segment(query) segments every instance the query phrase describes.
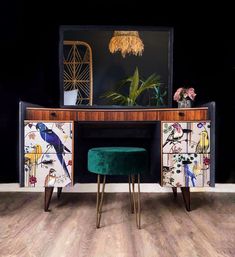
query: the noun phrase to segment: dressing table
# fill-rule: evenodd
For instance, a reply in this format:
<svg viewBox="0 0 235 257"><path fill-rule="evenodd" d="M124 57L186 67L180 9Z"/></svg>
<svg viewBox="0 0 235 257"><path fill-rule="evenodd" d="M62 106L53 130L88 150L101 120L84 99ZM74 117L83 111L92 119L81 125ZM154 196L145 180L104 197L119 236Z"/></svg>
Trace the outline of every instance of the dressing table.
<svg viewBox="0 0 235 257"><path fill-rule="evenodd" d="M203 122L207 121L210 122L210 155L209 182L208 186L214 186L215 162L215 103L213 102L207 104L201 107L193 108L185 108L181 109L175 108L162 108L158 109L142 108L83 108L79 109L67 108L45 108L27 103L23 102L20 102L20 125L19 129L20 135L20 141L19 148L20 156L19 163L20 185L25 187L24 174L24 162L25 158L24 154L25 136L24 131L25 121L36 122L52 122L60 123L73 122L76 124L97 124L101 127L106 124L112 124L109 126L115 126L115 124L126 124L136 126L150 124L155 124L161 126L162 122L171 124L178 123L182 124L186 122L190 124ZM177 187L181 188L186 208L189 212L190 208L190 185L163 185L163 168L164 166L161 148L154 158L161 162L161 170L157 170L156 172L161 173L161 179L159 182L163 186L171 186L175 196L178 188ZM44 207L45 211L48 211L49 206L53 190L54 187L49 187L45 186L45 202ZM151 139L156 141L155 144L162 147L163 131L158 129L157 136ZM63 187L58 187L58 196L60 196ZM79 144L79 140L75 141L73 136L73 143L75 146ZM74 150L71 154L74 161L74 155L78 154ZM207 186L201 184L195 186ZM80 171L74 170L75 173Z"/></svg>

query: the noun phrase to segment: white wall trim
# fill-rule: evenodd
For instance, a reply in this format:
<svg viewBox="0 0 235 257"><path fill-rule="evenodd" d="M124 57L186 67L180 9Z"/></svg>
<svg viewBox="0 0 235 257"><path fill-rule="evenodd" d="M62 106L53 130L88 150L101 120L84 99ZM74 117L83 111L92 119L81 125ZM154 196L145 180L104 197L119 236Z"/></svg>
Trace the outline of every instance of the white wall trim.
<svg viewBox="0 0 235 257"><path fill-rule="evenodd" d="M0 192L44 192L44 187L28 188L23 187L19 187L19 183L10 183L8 184L0 184ZM235 184L216 184L215 187L191 188L191 192L216 192L235 193ZM96 192L97 188L97 187L96 183L85 183L81 184L77 183L72 187L67 187L63 189L63 192L80 193L87 193L91 192L92 193ZM172 192L171 188L167 187L162 187L158 184L152 183L141 183L140 188L141 186L141 192L158 193ZM105 192L113 193L118 192L128 192L128 184L126 183L109 183L111 184L106 184L105 188Z"/></svg>

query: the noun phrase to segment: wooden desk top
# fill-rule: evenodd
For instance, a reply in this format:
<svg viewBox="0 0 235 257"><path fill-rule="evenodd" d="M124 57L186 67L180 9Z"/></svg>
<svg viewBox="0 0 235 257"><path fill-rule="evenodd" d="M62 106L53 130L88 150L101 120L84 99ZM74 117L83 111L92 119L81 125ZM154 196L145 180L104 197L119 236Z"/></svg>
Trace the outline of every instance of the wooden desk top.
<svg viewBox="0 0 235 257"><path fill-rule="evenodd" d="M51 108L27 107L26 110L26 119L31 120L62 120L85 121L159 121L166 121L171 120L178 121L204 120L208 119L208 107L190 108L172 108L150 109L141 108L139 109L120 108L114 109L98 109L100 108L95 109L91 108L85 109L73 109Z"/></svg>

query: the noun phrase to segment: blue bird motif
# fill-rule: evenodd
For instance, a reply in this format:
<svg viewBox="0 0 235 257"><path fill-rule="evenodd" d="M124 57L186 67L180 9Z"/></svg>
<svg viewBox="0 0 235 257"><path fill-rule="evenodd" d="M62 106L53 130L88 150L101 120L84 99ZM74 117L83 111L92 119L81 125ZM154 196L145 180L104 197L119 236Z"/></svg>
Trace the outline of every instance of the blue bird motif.
<svg viewBox="0 0 235 257"><path fill-rule="evenodd" d="M183 160L184 166L184 168L186 180L186 187L190 186L189 185L189 180L190 178L193 186L194 188L195 186L195 181L193 180L196 180L196 177L194 173L190 171L188 163L184 163L184 162Z"/></svg>
<svg viewBox="0 0 235 257"><path fill-rule="evenodd" d="M70 150L64 145L63 144L57 134L55 133L50 129L43 123L40 122L36 124L36 129L39 130L41 138L50 145L53 146L56 152L57 157L59 160L67 176L70 178L70 174L69 173L63 157L63 153L64 155L66 150L68 152L70 153Z"/></svg>

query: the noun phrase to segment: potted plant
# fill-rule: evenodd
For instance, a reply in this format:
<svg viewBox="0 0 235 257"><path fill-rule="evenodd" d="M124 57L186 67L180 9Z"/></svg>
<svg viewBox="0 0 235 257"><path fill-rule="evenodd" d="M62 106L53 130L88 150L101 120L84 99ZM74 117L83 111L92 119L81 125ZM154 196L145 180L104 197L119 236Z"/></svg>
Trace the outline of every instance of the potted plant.
<svg viewBox="0 0 235 257"><path fill-rule="evenodd" d="M194 88L185 88L182 87L178 88L174 95L173 99L177 102L178 102L178 107L180 108L184 108L191 107L191 100L192 102L195 98L196 94Z"/></svg>
<svg viewBox="0 0 235 257"><path fill-rule="evenodd" d="M160 77L155 74L150 75L146 80L144 80L139 77L139 72L137 67L133 75L121 81L121 83L117 86L116 90L111 90L102 95L102 98L106 98L107 100L113 104L118 104L130 106L134 106L138 104L138 100L140 96L141 95L147 90L154 89L160 86ZM126 94L121 92L122 88L128 86L129 86L129 91L127 95Z"/></svg>

